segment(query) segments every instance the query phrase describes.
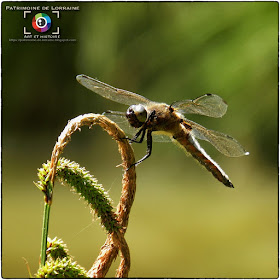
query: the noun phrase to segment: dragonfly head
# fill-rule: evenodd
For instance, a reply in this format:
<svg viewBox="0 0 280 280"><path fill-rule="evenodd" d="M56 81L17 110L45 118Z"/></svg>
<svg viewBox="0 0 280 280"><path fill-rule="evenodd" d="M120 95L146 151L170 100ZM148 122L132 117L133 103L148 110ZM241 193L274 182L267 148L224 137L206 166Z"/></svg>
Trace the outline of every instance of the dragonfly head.
<svg viewBox="0 0 280 280"><path fill-rule="evenodd" d="M138 128L142 126L145 122L147 119L147 112L144 106L140 104L136 105L131 105L128 109L126 113L126 116L131 126Z"/></svg>

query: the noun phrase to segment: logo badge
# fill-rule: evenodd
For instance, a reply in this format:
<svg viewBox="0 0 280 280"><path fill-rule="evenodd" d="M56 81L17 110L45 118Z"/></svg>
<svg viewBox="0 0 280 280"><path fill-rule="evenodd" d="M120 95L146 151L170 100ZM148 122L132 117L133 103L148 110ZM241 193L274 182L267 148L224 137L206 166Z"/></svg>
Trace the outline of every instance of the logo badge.
<svg viewBox="0 0 280 280"><path fill-rule="evenodd" d="M42 32L41 33L45 32L49 30L51 26L51 19L47 14L43 13L39 13L35 15L32 20L32 25L34 29L38 32Z"/></svg>

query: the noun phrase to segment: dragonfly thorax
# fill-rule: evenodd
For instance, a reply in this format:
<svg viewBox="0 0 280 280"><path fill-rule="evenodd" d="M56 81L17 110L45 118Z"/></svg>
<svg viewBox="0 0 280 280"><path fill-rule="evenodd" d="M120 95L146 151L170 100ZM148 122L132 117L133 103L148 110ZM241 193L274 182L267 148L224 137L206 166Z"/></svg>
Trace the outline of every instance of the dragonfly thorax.
<svg viewBox="0 0 280 280"><path fill-rule="evenodd" d="M145 122L147 119L147 112L144 106L140 104L136 105L131 105L128 109L126 113L126 116L131 126L138 128L142 126Z"/></svg>

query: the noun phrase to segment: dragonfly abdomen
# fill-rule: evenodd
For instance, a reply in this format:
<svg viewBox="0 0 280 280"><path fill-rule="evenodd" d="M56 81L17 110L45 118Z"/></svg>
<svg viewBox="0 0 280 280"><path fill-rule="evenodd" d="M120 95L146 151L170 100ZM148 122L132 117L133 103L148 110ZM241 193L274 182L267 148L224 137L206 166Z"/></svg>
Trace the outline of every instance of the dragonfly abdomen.
<svg viewBox="0 0 280 280"><path fill-rule="evenodd" d="M228 187L234 188L233 187L233 185L226 174L225 173L214 160L213 161L209 155L208 155L191 134L192 133L188 132L187 133L182 131L182 132L177 135L174 135L173 138L177 140L186 150L188 152L200 163L209 171L213 174L213 176L221 182Z"/></svg>

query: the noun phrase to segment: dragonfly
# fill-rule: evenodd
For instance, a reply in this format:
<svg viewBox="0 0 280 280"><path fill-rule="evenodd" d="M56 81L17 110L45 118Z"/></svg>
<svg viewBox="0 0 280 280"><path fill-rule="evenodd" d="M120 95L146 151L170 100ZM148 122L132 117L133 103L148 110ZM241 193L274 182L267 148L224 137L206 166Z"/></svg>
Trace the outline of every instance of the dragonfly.
<svg viewBox="0 0 280 280"><path fill-rule="evenodd" d="M200 145L197 139L207 141L213 145L218 151L227 156L232 157L238 157L249 154L236 139L230 136L220 132L208 129L186 118L185 114L195 114L218 118L222 117L226 113L228 105L220 96L213 94L205 94L195 99L186 100L173 102L171 105L152 101L138 94L114 87L91 77L81 74L76 77L77 81L85 87L107 99L130 106L126 112L106 111L104 114L119 121L124 120L133 130L138 129L132 138L126 137L132 143L142 143L146 134L147 148L146 155L138 161L133 164L135 166L142 162L151 155L153 139L156 141L174 141L208 170L218 180L228 187L234 187L228 176L222 169L205 151Z"/></svg>

